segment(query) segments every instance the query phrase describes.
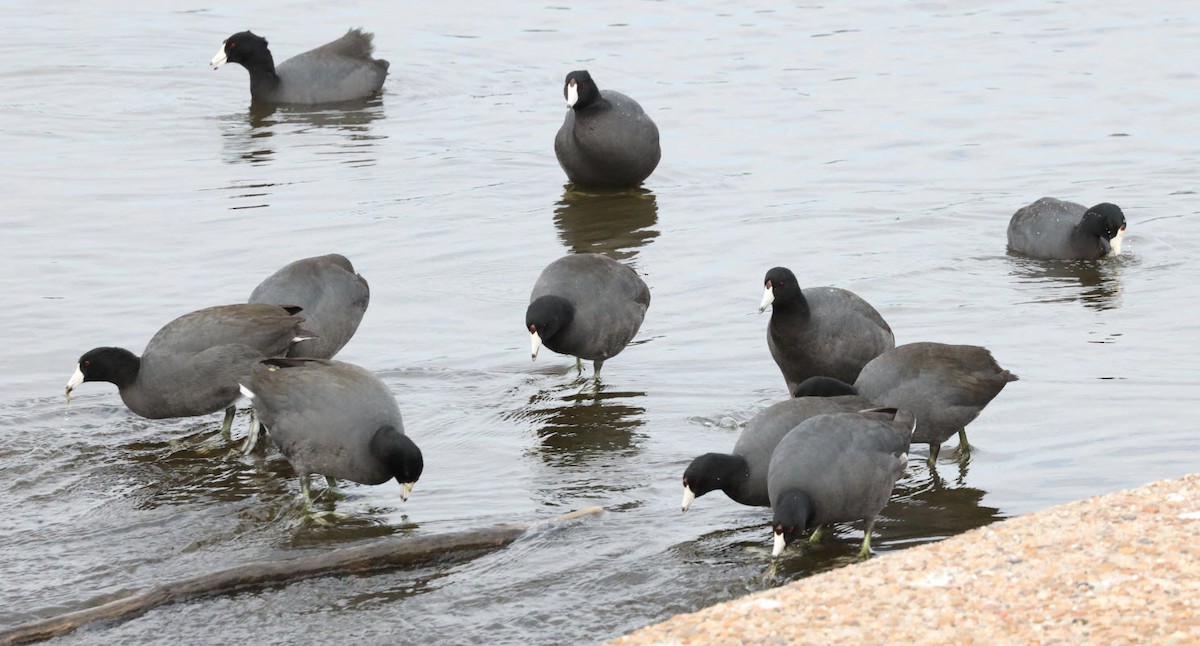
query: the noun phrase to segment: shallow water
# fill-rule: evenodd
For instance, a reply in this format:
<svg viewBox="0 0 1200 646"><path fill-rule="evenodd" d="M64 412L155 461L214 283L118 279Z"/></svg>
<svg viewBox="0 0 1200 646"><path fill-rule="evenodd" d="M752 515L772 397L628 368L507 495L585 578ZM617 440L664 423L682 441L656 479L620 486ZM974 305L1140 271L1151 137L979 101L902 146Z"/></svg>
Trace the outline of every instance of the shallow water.
<svg viewBox="0 0 1200 646"><path fill-rule="evenodd" d="M624 2L602 8L512 4L386 6L352 1L322 8L266 0L235 5L10 3L3 8L0 133L6 157L1 332L7 340L0 400L0 627L102 603L148 586L249 562L285 558L387 535L444 533L603 505L604 516L543 532L481 557L391 573L335 578L169 606L120 625L83 631L60 640L70 644L253 640L276 643L357 637L369 642L591 643L673 615L844 564L862 535L851 525L809 554L793 550L768 577L766 513L711 494L680 514L680 475L693 455L732 447L740 424L786 393L765 346L766 315L755 314L766 268L786 264L807 284L854 289L886 316L900 343L927 340L984 345L1019 376L969 428L974 457L960 468L947 445L936 478L916 459L879 523L874 547L882 554L1062 502L1196 470L1200 446L1190 415L1196 391L1197 105L1200 87L1190 52L1200 21L1180 3L839 3L782 9ZM108 384L86 384L67 408L61 392L79 354L99 344L139 349L167 320L203 306L244 300L259 280L295 258L337 251L347 255L372 284L371 310L341 357L377 372L399 396L408 431L425 452L426 473L403 505L396 486L345 486L333 526L308 521L297 504L297 481L276 452L245 459L213 437L220 416L151 422L131 415ZM572 360L547 352L530 364L522 315L533 280L551 259L580 250L605 252L633 265L652 287L653 303L636 343L606 365L600 390L577 380ZM353 24L376 31L378 52L394 65L383 97L342 109L250 111L245 71L232 65L212 73L206 64L223 37L248 27L268 37L278 60L331 39ZM562 76L578 67L640 101L662 130L664 159L641 191L606 195L567 188L551 145L563 115ZM1122 205L1131 224L1124 256L1100 263L1046 263L1007 256L1003 232L1013 210L1043 195Z"/></svg>

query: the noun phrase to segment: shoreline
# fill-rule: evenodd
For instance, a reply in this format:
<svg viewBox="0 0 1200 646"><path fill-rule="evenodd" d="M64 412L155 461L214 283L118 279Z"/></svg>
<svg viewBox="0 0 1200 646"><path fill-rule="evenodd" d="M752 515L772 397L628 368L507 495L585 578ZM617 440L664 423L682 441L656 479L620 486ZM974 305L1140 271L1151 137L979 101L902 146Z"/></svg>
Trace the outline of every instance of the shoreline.
<svg viewBox="0 0 1200 646"><path fill-rule="evenodd" d="M1200 528L1200 474L1192 474L1060 505L995 523L938 542L912 547L665 620L606 642L613 645L901 643L1017 644L1038 643L1200 643L1200 548L1192 543Z"/></svg>

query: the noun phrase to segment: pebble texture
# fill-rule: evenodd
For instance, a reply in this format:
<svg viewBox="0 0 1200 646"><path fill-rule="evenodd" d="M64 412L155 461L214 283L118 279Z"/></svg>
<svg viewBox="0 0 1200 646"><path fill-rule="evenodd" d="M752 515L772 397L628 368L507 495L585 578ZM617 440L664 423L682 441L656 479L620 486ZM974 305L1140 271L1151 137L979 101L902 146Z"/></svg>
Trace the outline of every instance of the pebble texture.
<svg viewBox="0 0 1200 646"><path fill-rule="evenodd" d="M615 645L754 644L1135 644L1200 644L1200 548L1192 539L1200 529L1200 473L1019 516L942 541L893 553L665 621L608 642Z"/></svg>

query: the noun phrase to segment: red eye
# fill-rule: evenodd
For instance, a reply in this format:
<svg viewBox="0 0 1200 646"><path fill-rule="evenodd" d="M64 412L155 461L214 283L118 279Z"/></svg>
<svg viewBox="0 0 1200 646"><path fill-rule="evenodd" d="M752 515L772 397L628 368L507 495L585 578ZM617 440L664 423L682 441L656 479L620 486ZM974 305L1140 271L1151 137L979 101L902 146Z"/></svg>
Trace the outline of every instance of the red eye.
<svg viewBox="0 0 1200 646"><path fill-rule="evenodd" d="M226 43L227 48L232 49L236 48L236 43Z"/></svg>
<svg viewBox="0 0 1200 646"><path fill-rule="evenodd" d="M85 361L82 362L82 366L85 368L91 367L90 366L90 361L85 360Z"/></svg>

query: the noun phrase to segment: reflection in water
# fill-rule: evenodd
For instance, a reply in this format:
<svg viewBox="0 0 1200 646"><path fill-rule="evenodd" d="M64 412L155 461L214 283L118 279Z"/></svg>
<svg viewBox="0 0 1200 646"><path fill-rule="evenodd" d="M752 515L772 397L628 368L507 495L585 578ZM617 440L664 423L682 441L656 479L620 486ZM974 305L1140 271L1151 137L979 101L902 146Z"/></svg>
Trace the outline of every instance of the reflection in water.
<svg viewBox="0 0 1200 646"><path fill-rule="evenodd" d="M876 530L885 539L888 546L905 547L939 540L996 522L1004 517L997 508L983 505L984 490L963 486L969 463L960 462L958 478L950 485L934 471L930 474L924 461L910 459L909 476L898 482L889 504L885 507L876 523Z"/></svg>
<svg viewBox="0 0 1200 646"><path fill-rule="evenodd" d="M343 135L325 142L332 150L322 151L355 156L344 162L362 166L375 164L376 141L384 137L370 134L372 122L384 117L382 96L375 96L364 100L317 107L252 104L247 112L224 117L221 122L228 124L224 133L226 161L233 164L246 163L254 165L269 164L277 152L272 144L274 135L281 134L305 133L314 130Z"/></svg>
<svg viewBox="0 0 1200 646"><path fill-rule="evenodd" d="M290 547L299 548L341 544L345 542L412 532L418 526L411 524L389 524L387 516L392 509L346 509L354 506L342 503L352 482L340 481L338 491L328 492L323 481L313 489L316 496L309 509L300 498L297 476L289 463L273 450L266 457L242 456L239 443L228 443L207 424L181 438L132 442L120 447L103 469L112 477L141 483L131 494L132 509L144 511L199 504L210 506L226 503L240 503L242 520L256 524L293 526L301 531L291 533ZM337 516L312 514L337 511Z"/></svg>
<svg viewBox="0 0 1200 646"><path fill-rule="evenodd" d="M740 519L738 527L711 532L673 548L680 555L722 565L741 565L761 575L755 578L753 590L772 587L856 562L856 555L862 539L863 522L837 524L816 545L801 541L794 542L781 557L773 562L770 556L771 545L770 508L746 508L748 519ZM907 475L896 485L889 503L876 520L872 544L873 551L882 553L936 541L1004 519L999 509L981 504L986 491L962 485L968 466L963 462L956 482L950 485L935 473L929 473L923 461L911 460ZM760 515L761 523L753 519Z"/></svg>
<svg viewBox="0 0 1200 646"><path fill-rule="evenodd" d="M411 566L399 571L390 571L386 576L376 577L380 584L364 591L360 578L345 577L343 582L348 583L344 592L344 601L338 604L339 610L350 612L369 611L382 605L397 604L421 594L435 590L447 583L455 569L448 568L443 564L433 564L425 566ZM492 553L490 550L474 552L459 552L454 554L454 563L462 563ZM324 585L330 584L325 580Z"/></svg>
<svg viewBox="0 0 1200 646"><path fill-rule="evenodd" d="M657 207L655 193L643 188L610 191L594 190L581 190L568 185L556 207L554 220L560 239L574 253L601 253L620 261L636 256L637 250L658 236L659 232L653 228L657 221Z"/></svg>
<svg viewBox="0 0 1200 646"><path fill-rule="evenodd" d="M238 444L224 441L208 424L184 436L133 442L120 447L117 452L118 460L109 466L145 483L139 488L136 508L145 510L197 501L200 497L209 502L230 502L261 495L274 497L286 495L288 478L294 477L289 466L284 473L277 462L265 462L262 468L256 468L249 459L241 461Z"/></svg>
<svg viewBox="0 0 1200 646"><path fill-rule="evenodd" d="M838 568L854 561L863 535L849 524L836 525L832 533L827 529L821 542L813 545L802 539L792 543L777 560L771 556L772 546L771 510L766 507L756 508L762 520L744 519L739 526L710 532L672 548L675 557L685 561L719 567L739 573L739 583L744 589L732 589L730 597L775 587L822 572ZM873 547L878 552L888 551L880 548L873 540ZM879 539L878 527L874 538Z"/></svg>
<svg viewBox="0 0 1200 646"><path fill-rule="evenodd" d="M645 397L645 392L611 391L589 379L581 379L542 390L533 396L527 406L512 414L513 418L532 421L541 443L536 450L547 464L562 466L582 466L592 461L617 457L624 458L637 454L640 436L635 430L644 424L642 416L646 410L629 402L634 398Z"/></svg>
<svg viewBox="0 0 1200 646"><path fill-rule="evenodd" d="M1010 273L1021 282L1039 284L1054 290L1057 295L1043 300L1049 302L1061 302L1080 301L1084 306L1097 310L1106 310L1120 308L1121 276L1125 264L1131 262L1127 253L1120 257L1091 261L1072 261L1040 260L1017 256L1009 256L1012 267Z"/></svg>
<svg viewBox="0 0 1200 646"><path fill-rule="evenodd" d="M534 493L542 504L556 508L580 506L602 494L609 504L644 485L644 474L629 470L636 463L644 436L637 430L645 424L643 407L635 405L635 398L645 398L645 392L611 391L591 379L581 378L542 389L531 397L527 405L507 415L511 418L525 421L536 434L536 444L527 450L526 455L536 465Z"/></svg>
<svg viewBox="0 0 1200 646"><path fill-rule="evenodd" d="M1004 518L998 509L981 504L985 491L959 484L950 486L935 474L931 475L920 465L910 462L909 476L897 483L890 501L876 520L871 548L880 553L936 541L993 523ZM799 551L789 547L791 556L781 558L775 572L777 585L857 561L855 555L862 538L861 523L839 524L832 535L827 534L820 545L811 547L802 543L793 544Z"/></svg>

